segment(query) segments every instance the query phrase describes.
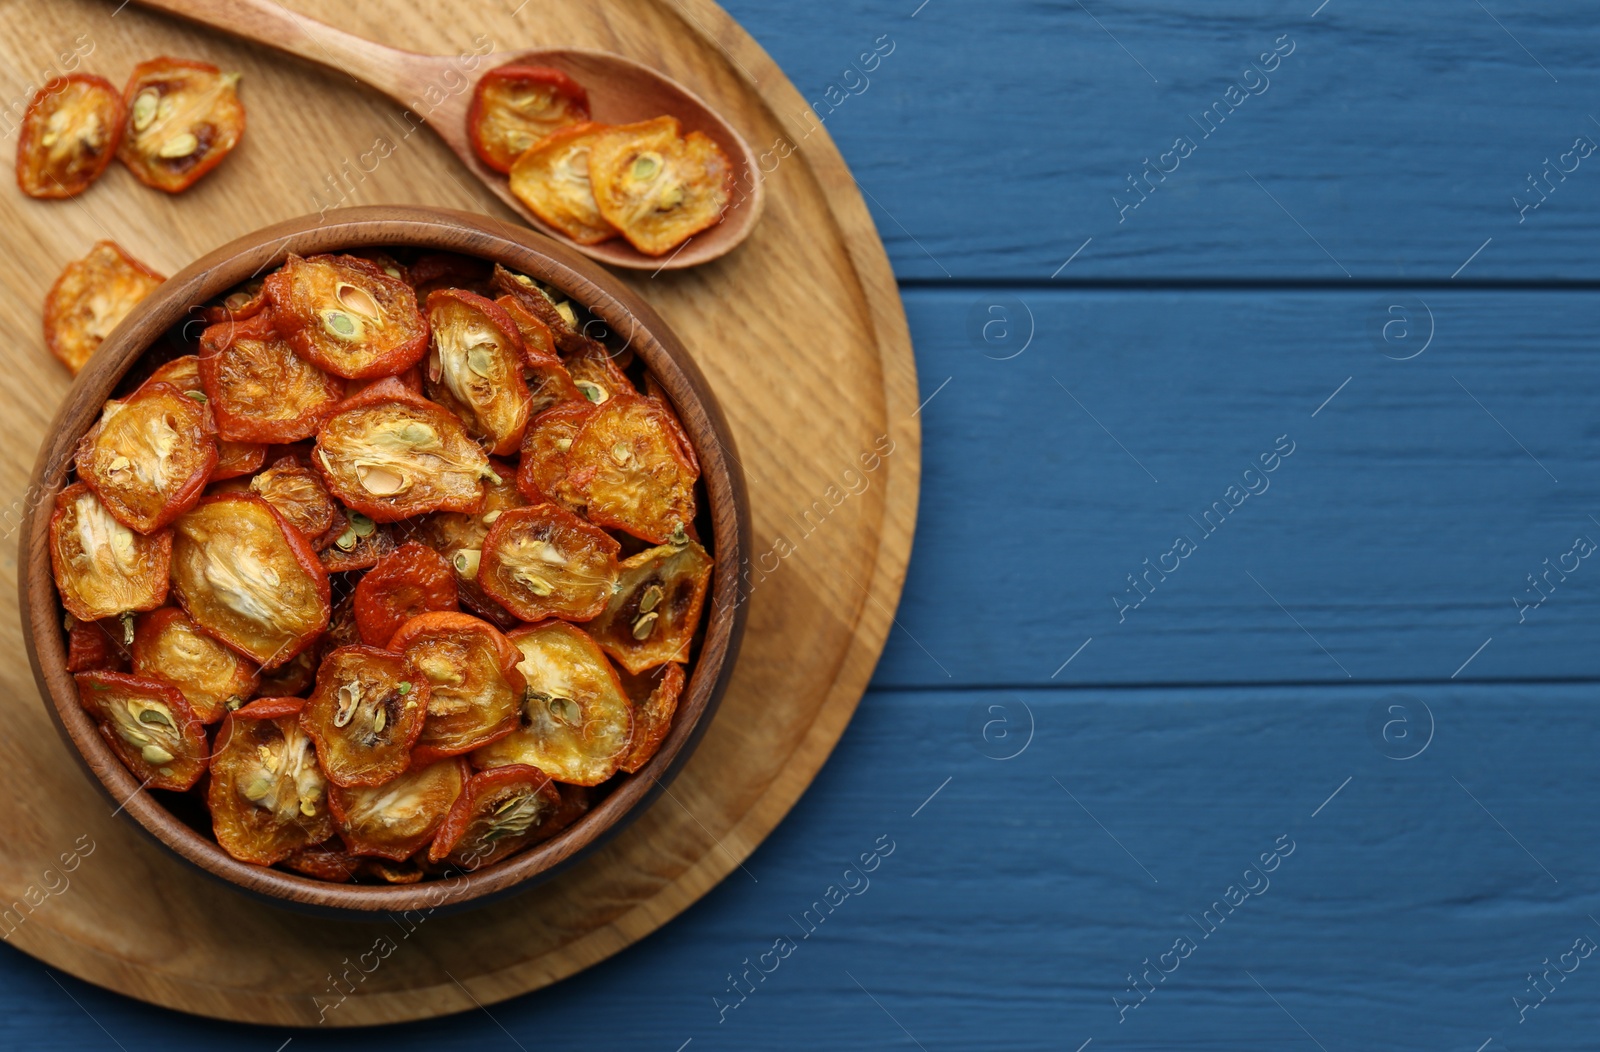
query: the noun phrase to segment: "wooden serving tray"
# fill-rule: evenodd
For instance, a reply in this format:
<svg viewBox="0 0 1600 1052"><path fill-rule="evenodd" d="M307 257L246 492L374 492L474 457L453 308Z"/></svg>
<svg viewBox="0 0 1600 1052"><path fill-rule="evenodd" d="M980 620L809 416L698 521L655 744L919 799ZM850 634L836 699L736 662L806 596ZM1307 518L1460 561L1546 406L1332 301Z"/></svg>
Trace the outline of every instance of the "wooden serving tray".
<svg viewBox="0 0 1600 1052"><path fill-rule="evenodd" d="M79 199L37 203L8 184L0 201L0 327L8 376L0 397L9 442L0 465L0 540L4 541L0 642L11 659L0 669L0 768L6 780L0 811L0 937L54 966L128 995L181 1010L246 1022L342 1026L396 1022L461 1011L533 990L587 967L650 933L700 897L746 858L803 793L847 725L881 651L903 580L915 521L920 449L915 371L903 311L884 251L849 171L802 98L758 45L710 0L546 0L520 5L423 5L397 0L290 0L289 7L391 45L441 53L557 45L610 49L665 70L718 107L766 158L769 201L751 240L722 261L688 272L622 275L678 332L712 385L735 433L753 508L748 630L727 697L689 765L652 808L605 847L548 884L473 912L366 924L315 919L250 899L173 857L114 814L55 733L29 672L16 610L16 540L33 456L70 380L42 346L39 304L60 267L108 236L166 274L252 228L326 207L378 203L428 203L512 218L423 127L349 80L113 1L59 0L49 5L15 5L0 50L7 151L33 85L78 67L121 84L137 61L163 53L241 70L250 125L240 150L190 192L174 198L143 187L118 165Z"/></svg>

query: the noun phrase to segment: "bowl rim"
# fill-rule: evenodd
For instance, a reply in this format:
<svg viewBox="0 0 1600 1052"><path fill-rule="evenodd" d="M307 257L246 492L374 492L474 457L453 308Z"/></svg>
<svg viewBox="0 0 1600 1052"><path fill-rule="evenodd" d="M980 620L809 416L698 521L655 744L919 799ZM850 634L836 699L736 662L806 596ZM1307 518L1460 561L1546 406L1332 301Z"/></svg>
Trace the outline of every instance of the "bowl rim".
<svg viewBox="0 0 1600 1052"><path fill-rule="evenodd" d="M264 227L220 246L168 279L112 332L79 375L54 418L34 465L19 543L19 606L29 661L49 714L64 741L121 813L164 847L220 881L275 903L336 917L480 905L539 884L596 850L640 815L685 765L712 718L730 677L746 619L739 585L750 546L750 516L744 480L729 427L703 375L671 328L642 298L579 253L531 229L479 215L440 208L386 205L344 208L328 216L308 215ZM704 637L671 729L657 754L571 827L542 844L484 868L409 885L336 884L234 859L155 800L116 758L79 702L72 674L66 671L63 615L50 566L48 524L78 443L119 381L162 334L185 319L191 308L282 262L291 251L302 255L388 246L455 252L497 262L560 289L627 341L672 401L698 455L712 532L713 579L708 592Z"/></svg>

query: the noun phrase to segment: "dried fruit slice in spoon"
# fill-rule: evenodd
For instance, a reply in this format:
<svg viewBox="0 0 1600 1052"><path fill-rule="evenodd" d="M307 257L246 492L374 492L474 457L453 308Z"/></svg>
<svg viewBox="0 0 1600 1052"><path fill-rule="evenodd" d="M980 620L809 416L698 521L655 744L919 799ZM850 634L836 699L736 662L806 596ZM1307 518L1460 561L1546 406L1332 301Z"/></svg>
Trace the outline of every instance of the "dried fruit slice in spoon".
<svg viewBox="0 0 1600 1052"><path fill-rule="evenodd" d="M565 73L548 67L512 63L489 70L478 80L468 115L468 131L474 150L487 166L503 173L510 171L515 160L533 145L560 128L587 120L590 112L586 90Z"/></svg>

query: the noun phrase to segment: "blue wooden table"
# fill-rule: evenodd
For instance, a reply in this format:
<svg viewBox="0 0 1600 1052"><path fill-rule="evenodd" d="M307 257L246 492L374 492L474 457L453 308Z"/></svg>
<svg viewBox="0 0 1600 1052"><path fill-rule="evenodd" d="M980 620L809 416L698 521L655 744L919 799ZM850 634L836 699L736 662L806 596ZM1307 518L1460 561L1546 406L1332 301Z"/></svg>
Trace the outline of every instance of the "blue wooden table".
<svg viewBox="0 0 1600 1052"><path fill-rule="evenodd" d="M374 1033L293 1032L198 1021L125 1000L0 950L0 1047L52 1049L464 1049L1129 1049L1416 1050L1591 1049L1600 1043L1599 715L1600 535L1597 314L1600 303L1600 23L1575 0L992 2L881 0L774 5L735 0L728 6L815 103L866 192L902 283L926 402L923 505L899 623L856 719L808 795L745 868L641 945L556 987L474 1014ZM894 48L870 74L850 62L880 40Z"/></svg>

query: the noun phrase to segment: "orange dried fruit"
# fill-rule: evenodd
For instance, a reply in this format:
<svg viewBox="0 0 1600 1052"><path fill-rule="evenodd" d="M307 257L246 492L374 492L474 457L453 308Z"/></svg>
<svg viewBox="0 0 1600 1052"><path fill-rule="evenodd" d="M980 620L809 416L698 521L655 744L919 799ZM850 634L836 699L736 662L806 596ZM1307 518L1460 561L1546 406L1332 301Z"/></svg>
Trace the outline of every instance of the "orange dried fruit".
<svg viewBox="0 0 1600 1052"><path fill-rule="evenodd" d="M329 783L317 763L313 742L298 723L305 700L291 697L261 698L226 716L216 739L206 795L216 841L235 859L263 865L278 863L335 835L327 799Z"/></svg>
<svg viewBox="0 0 1600 1052"><path fill-rule="evenodd" d="M116 520L96 495L84 483L77 483L59 493L50 522L50 546L53 574L63 606L79 621L94 622L160 607L168 594L173 535L169 529L148 535L138 534Z"/></svg>
<svg viewBox="0 0 1600 1052"><path fill-rule="evenodd" d="M485 536L476 579L485 592L523 620L530 622L553 616L576 621L585 621L603 612L617 582L619 543L602 529L553 504L545 503L502 512Z"/></svg>
<svg viewBox="0 0 1600 1052"><path fill-rule="evenodd" d="M588 119L589 108L586 90L569 76L555 69L513 62L487 71L477 82L468 115L468 132L475 152L486 165L498 172L507 173L520 155L556 130Z"/></svg>
<svg viewBox="0 0 1600 1052"><path fill-rule="evenodd" d="M291 254L281 268L266 278L266 287L278 329L301 356L328 373L351 379L396 375L419 363L428 347L427 322L419 310L416 293L407 282L387 275L377 265L359 257L326 255L304 258Z"/></svg>
<svg viewBox="0 0 1600 1052"><path fill-rule="evenodd" d="M598 785L613 775L627 752L632 734L632 705L602 650L580 627L554 620L514 631L507 637L524 655L518 666L527 683L520 727L510 735L472 753L474 766L486 768L515 764L534 766L559 781L586 786Z"/></svg>
<svg viewBox="0 0 1600 1052"><path fill-rule="evenodd" d="M226 713L240 707L257 692L260 677L254 664L202 631L180 608L166 607L140 616L137 620L131 653L134 674L176 686L203 725L220 721Z"/></svg>
<svg viewBox="0 0 1600 1052"><path fill-rule="evenodd" d="M18 143L16 170L19 189L32 198L66 198L82 192L101 175L115 155L122 136L125 114L122 99L115 86L101 77L79 73L51 79L33 97L22 119Z"/></svg>
<svg viewBox="0 0 1600 1052"><path fill-rule="evenodd" d="M556 130L517 157L509 168L511 192L542 220L579 244L593 245L617 236L618 231L600 212L590 180L590 151L595 140L611 129L605 124L585 122Z"/></svg>
<svg viewBox="0 0 1600 1052"><path fill-rule="evenodd" d="M75 375L128 313L166 279L137 260L111 240L97 242L86 256L67 265L47 294L42 315L46 346Z"/></svg>
<svg viewBox="0 0 1600 1052"><path fill-rule="evenodd" d="M123 93L128 118L117 155L135 176L146 185L170 193L182 192L223 161L242 139L246 122L245 111L236 91L240 75L206 63L161 57L137 65Z"/></svg>
<svg viewBox="0 0 1600 1052"><path fill-rule="evenodd" d="M407 390L393 378L372 386L344 402L319 430L313 459L332 492L348 506L379 522L391 522L432 511L476 511L483 502L483 480L496 478L483 451L468 436L458 418L440 406Z"/></svg>
<svg viewBox="0 0 1600 1052"><path fill-rule="evenodd" d="M524 354L521 336L513 319L495 302L473 293L460 290L439 290L428 295L427 314L432 337L423 391L462 419L469 433L480 439L491 455L500 456L516 453L528 421L531 406L528 389L523 377Z"/></svg>
<svg viewBox="0 0 1600 1052"><path fill-rule="evenodd" d="M612 658L630 673L639 674L666 663L687 663L692 639L699 624L714 561L698 543L688 539L684 545L662 545L638 553L621 562L617 590L611 597L605 610L587 625L587 629Z"/></svg>
<svg viewBox="0 0 1600 1052"><path fill-rule="evenodd" d="M82 705L96 723L103 738L127 768L147 787L181 792L193 786L206 771L208 742L199 720L177 688L165 682L116 672L94 671L76 674L75 679Z"/></svg>
<svg viewBox="0 0 1600 1052"><path fill-rule="evenodd" d="M589 171L598 210L638 251L651 256L665 255L696 234L718 223L731 200L734 183L733 164L713 140L697 130L683 137L678 119L667 116L612 128L594 139L590 149Z"/></svg>
<svg viewBox="0 0 1600 1052"><path fill-rule="evenodd" d="M251 494L231 493L209 497L175 523L172 562L172 586L182 606L200 628L268 670L281 666L312 644L327 626L330 609L330 589L327 575L306 540L264 500Z"/></svg>
<svg viewBox="0 0 1600 1052"><path fill-rule="evenodd" d="M371 647L358 645L337 648L324 657L316 675L316 684L300 718L302 726L315 742L320 766L335 785L345 787L382 785L409 767L412 747L421 731L429 698L428 682L407 657Z"/></svg>

